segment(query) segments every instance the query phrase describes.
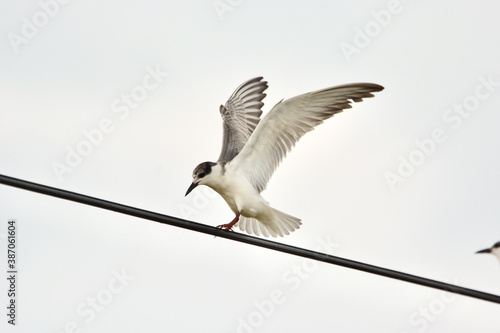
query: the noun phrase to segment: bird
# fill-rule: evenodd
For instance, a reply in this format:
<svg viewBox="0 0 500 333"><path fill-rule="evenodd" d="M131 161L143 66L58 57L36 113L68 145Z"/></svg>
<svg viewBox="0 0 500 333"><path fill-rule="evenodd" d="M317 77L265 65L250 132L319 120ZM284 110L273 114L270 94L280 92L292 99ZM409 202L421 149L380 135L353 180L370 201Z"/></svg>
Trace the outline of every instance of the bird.
<svg viewBox="0 0 500 333"><path fill-rule="evenodd" d="M476 252L476 254L488 253L492 254L497 257L500 263L500 241L496 243L490 248L484 249Z"/></svg>
<svg viewBox="0 0 500 333"><path fill-rule="evenodd" d="M301 137L328 118L351 107L351 102L360 102L365 98L374 97L372 93L384 90L381 85L370 83L354 83L335 86L299 95L279 102L261 120L263 101L268 84L261 76L244 82L234 91L225 104L219 108L223 124L223 143L220 155L216 162L204 162L197 165L192 174L193 180L185 195L186 196L199 185L208 186L221 195L235 215L231 222L216 227L231 232L234 226L251 235L273 237L288 235L299 228L302 223L300 219L272 207L260 194L266 187L270 178L282 160Z"/></svg>

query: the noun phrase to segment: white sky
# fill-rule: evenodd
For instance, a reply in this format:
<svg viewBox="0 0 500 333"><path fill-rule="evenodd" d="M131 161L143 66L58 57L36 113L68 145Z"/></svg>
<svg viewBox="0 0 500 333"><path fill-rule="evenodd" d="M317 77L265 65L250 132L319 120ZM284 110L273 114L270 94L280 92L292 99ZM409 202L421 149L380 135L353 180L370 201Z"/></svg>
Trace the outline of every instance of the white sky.
<svg viewBox="0 0 500 333"><path fill-rule="evenodd" d="M499 181L500 115L500 45L498 41L500 4L496 2L444 1L317 1L313 2L253 1L69 1L56 7L55 0L2 2L0 33L0 173L215 226L234 218L224 200L203 187L184 198L195 165L218 158L222 134L218 108L241 82L261 74L269 82L264 113L283 98L334 85L362 81L382 84L386 90L330 120L303 138L278 169L263 195L274 207L304 220L302 228L279 241L500 295L500 266L493 256L473 254L500 240ZM499 332L500 305L325 264L97 209L0 185L0 268L6 272L5 237L8 219L15 218L18 224L18 314L16 327L7 324L5 306L1 313L0 330L8 332L419 332ZM88 153L59 177L53 169L54 163L66 164L68 148ZM0 304L7 304L7 280L0 279ZM133 92L140 101L130 109L121 98ZM418 164L413 170L401 166L403 159ZM94 144L89 144L84 132L94 134ZM391 187L386 174L399 177ZM358 53L344 54L348 43ZM147 75L152 71L159 72L156 81ZM108 131L100 138L95 128ZM366 28L371 36L359 37Z"/></svg>

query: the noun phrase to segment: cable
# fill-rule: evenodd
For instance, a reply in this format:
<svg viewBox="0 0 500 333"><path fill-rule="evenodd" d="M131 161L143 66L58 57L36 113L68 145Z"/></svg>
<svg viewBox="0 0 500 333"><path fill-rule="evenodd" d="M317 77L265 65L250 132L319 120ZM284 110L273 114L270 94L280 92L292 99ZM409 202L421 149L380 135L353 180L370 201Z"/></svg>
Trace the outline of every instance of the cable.
<svg viewBox="0 0 500 333"><path fill-rule="evenodd" d="M59 198L109 210L132 216L178 227L236 241L245 243L326 263L337 265L374 274L454 293L500 304L500 296L450 284L413 275L351 260L276 242L235 232L230 232L206 225L121 204L84 195L11 177L0 175L0 183L10 186Z"/></svg>

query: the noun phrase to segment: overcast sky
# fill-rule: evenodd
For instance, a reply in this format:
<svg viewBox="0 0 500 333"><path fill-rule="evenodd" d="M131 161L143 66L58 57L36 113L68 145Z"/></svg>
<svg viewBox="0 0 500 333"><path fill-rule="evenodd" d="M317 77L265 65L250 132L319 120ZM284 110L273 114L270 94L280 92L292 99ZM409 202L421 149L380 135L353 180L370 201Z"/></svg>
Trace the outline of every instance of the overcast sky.
<svg viewBox="0 0 500 333"><path fill-rule="evenodd" d="M473 254L500 240L500 157L500 45L498 41L500 4L496 2L444 1L251 1L239 0L193 1L82 1L43 0L3 2L0 12L0 173L214 226L228 222L235 216L220 196L201 186L184 198L195 165L217 159L223 135L218 108L243 81L260 75L269 82L263 113L282 99L329 86L354 82L372 82L385 86L385 90L327 121L301 140L276 171L263 196L276 208L303 220L300 230L278 241L500 295L500 265L494 256ZM0 316L1 332L404 332L499 332L499 305L250 246L0 185L0 267L7 276L6 237L9 218L17 221L17 327L8 324L5 305ZM9 304L7 279L0 279L0 304Z"/></svg>

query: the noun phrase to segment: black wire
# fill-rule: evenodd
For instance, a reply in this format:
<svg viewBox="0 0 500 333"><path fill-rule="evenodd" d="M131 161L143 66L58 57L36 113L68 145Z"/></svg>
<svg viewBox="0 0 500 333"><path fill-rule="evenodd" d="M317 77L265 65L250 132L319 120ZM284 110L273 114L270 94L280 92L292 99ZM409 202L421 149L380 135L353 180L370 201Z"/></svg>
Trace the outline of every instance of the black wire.
<svg viewBox="0 0 500 333"><path fill-rule="evenodd" d="M455 293L500 304L500 296L425 278L393 270L346 259L310 250L296 247L244 234L222 230L206 225L121 204L116 203L60 189L6 176L0 174L0 183L11 186L47 195L129 215L153 221L220 237L302 257L383 276L420 285Z"/></svg>

